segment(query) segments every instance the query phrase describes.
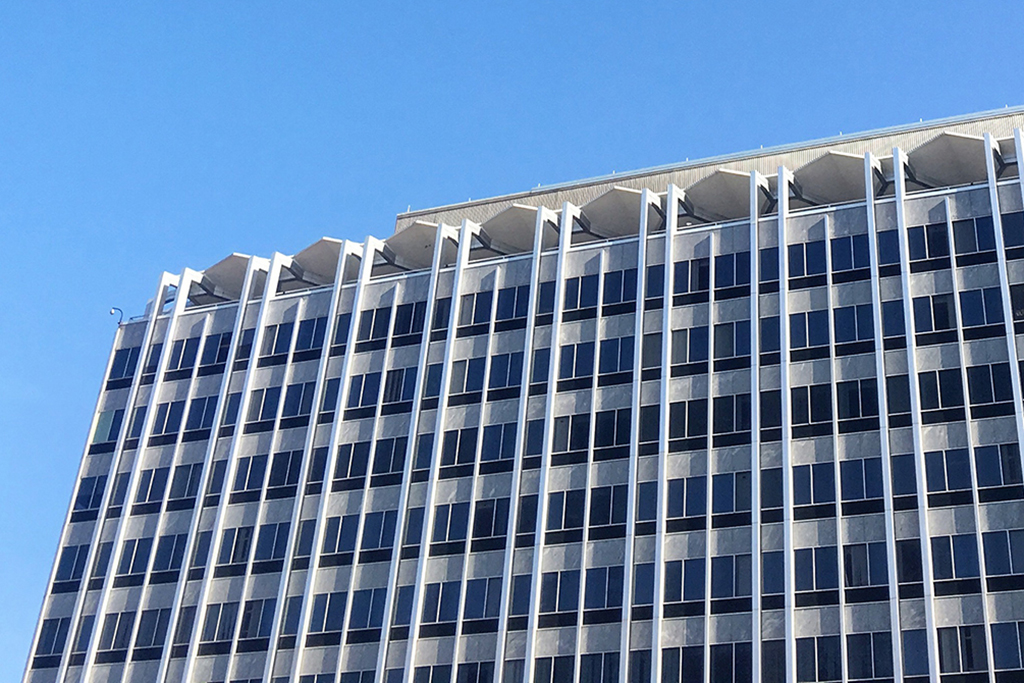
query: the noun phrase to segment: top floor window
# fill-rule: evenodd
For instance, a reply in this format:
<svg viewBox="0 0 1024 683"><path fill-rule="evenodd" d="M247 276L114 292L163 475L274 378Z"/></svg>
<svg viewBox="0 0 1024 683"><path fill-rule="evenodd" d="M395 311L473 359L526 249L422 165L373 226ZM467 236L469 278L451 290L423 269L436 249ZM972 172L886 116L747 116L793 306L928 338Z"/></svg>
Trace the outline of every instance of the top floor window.
<svg viewBox="0 0 1024 683"><path fill-rule="evenodd" d="M360 322L357 334L357 341L363 341L384 339L387 337L390 324L391 310L390 306L362 311L360 315Z"/></svg>
<svg viewBox="0 0 1024 683"><path fill-rule="evenodd" d="M869 267L869 249L868 236L864 234L850 236L839 237L831 239L831 255L833 272L840 272Z"/></svg>
<svg viewBox="0 0 1024 683"><path fill-rule="evenodd" d="M135 347L119 349L115 352L108 379L112 380L131 377L133 376L137 365L141 349L141 347Z"/></svg>
<svg viewBox="0 0 1024 683"><path fill-rule="evenodd" d="M291 343L294 327L294 323L289 322L269 326L265 329L261 352L261 356L279 355L288 353Z"/></svg>
<svg viewBox="0 0 1024 683"><path fill-rule="evenodd" d="M397 335L417 334L422 332L425 320L426 302L422 301L420 302L401 304L396 309L393 335Z"/></svg>
<svg viewBox="0 0 1024 683"><path fill-rule="evenodd" d="M463 326L487 323L490 319L493 294L492 290L466 294L461 296L461 304L458 325Z"/></svg>
<svg viewBox="0 0 1024 683"><path fill-rule="evenodd" d="M750 251L719 255L715 257L715 288L717 289L748 285L750 281Z"/></svg>
<svg viewBox="0 0 1024 683"><path fill-rule="evenodd" d="M598 274L567 278L565 285L564 306L565 311L596 307L598 302Z"/></svg>
<svg viewBox="0 0 1024 683"><path fill-rule="evenodd" d="M496 320L508 320L512 319L525 318L527 314L529 303L530 288L528 284L516 287L501 288L498 292L496 316Z"/></svg>
<svg viewBox="0 0 1024 683"><path fill-rule="evenodd" d="M826 262L825 241L821 240L812 242L788 245L789 273L789 278L819 275L826 274Z"/></svg>
<svg viewBox="0 0 1024 683"><path fill-rule="evenodd" d="M607 305L636 301L637 293L637 268L612 271L605 274L602 304Z"/></svg>
<svg viewBox="0 0 1024 683"><path fill-rule="evenodd" d="M674 264L674 294L681 294L701 292L709 290L710 272L710 258L697 258L686 261L679 261Z"/></svg>
<svg viewBox="0 0 1024 683"><path fill-rule="evenodd" d="M295 347L296 351L319 349L323 347L327 325L327 317L319 317L304 320L300 322Z"/></svg>

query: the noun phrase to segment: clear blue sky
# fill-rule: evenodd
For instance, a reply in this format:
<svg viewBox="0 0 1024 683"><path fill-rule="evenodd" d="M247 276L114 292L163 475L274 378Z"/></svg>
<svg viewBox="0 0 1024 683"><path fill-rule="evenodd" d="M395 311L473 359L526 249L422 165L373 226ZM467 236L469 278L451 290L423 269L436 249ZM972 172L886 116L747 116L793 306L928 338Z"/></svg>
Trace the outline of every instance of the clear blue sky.
<svg viewBox="0 0 1024 683"><path fill-rule="evenodd" d="M115 326L110 306L137 314L154 291L160 272L206 267L229 253L294 253L324 235L354 239L391 234L396 212L527 189L533 186L712 155L1024 103L1024 44L1017 35L1024 24L1024 5L1018 2L933 2L751 3L566 3L241 3L78 3L10 2L0 5L0 563L0 679L20 679Z"/></svg>

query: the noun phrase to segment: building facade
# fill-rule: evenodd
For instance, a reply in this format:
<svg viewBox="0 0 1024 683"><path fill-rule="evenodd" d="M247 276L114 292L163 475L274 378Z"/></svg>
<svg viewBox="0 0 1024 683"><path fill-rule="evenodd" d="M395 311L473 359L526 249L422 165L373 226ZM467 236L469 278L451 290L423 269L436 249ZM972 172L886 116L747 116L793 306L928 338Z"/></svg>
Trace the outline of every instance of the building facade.
<svg viewBox="0 0 1024 683"><path fill-rule="evenodd" d="M1021 175L1023 108L706 160L404 215L389 239L356 243L325 238L294 256L231 256L206 270L163 275L145 314L119 325L26 669L25 682L514 683L892 681L961 683L1024 681L1024 486L1020 449L1024 428L1020 365L1024 327L1024 208Z"/></svg>

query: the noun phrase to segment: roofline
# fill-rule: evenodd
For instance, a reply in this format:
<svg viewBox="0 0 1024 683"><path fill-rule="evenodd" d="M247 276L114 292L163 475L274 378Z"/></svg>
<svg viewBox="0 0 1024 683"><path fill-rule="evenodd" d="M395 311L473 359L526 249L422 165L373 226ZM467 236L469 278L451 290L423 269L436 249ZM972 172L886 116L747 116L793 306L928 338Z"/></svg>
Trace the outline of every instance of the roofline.
<svg viewBox="0 0 1024 683"><path fill-rule="evenodd" d="M577 180L537 186L529 190L399 213L396 217L396 225L407 220L453 210L504 201L513 201L538 195L624 180L633 179L655 174L666 173L759 157L778 155L837 143L871 139L940 126L970 122L1016 114L1024 114L1024 104L997 109L875 129L847 135L842 134L796 143L789 143L768 147L643 168L625 172L608 174Z"/></svg>

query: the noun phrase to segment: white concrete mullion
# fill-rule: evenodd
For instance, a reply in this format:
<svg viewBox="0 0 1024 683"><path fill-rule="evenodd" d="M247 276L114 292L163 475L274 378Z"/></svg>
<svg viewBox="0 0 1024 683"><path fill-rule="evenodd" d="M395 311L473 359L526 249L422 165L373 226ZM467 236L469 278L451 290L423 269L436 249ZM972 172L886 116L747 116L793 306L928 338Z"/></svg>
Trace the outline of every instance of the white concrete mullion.
<svg viewBox="0 0 1024 683"><path fill-rule="evenodd" d="M914 448L916 481L919 499L918 508L919 528L922 556L923 591L929 659L929 675L931 683L939 683L939 668L937 634L935 627L933 577L927 502L927 487L922 440L920 399L912 308L911 278L905 209L906 185L905 153L897 147L893 147L893 166L897 231L899 242L903 310L906 329L907 355ZM898 645L902 653L902 637Z"/></svg>
<svg viewBox="0 0 1024 683"><path fill-rule="evenodd" d="M237 468L239 446L244 429L255 371L258 364L258 356L265 331L266 316L272 301L276 298L279 279L285 256L276 252L271 259L259 308L251 353L244 377L236 426L230 441L223 485L215 512L209 552L206 566L201 583L196 610L196 621L189 641L182 681L187 682L193 679L197 657L195 653L205 617L205 609L213 579L218 548L222 535L225 512L230 495L230 488ZM239 320L246 314L240 304ZM235 623L232 642L239 623ZM283 399L283 395L279 400L278 413ZM232 367L226 367L225 372L229 373ZM202 514L201 507L197 518Z"/></svg>
<svg viewBox="0 0 1024 683"><path fill-rule="evenodd" d="M1014 415L1018 444L1024 445L1024 398L1019 370L1020 362L1016 339L1005 250L1005 242L1003 233L996 175L993 154L989 152L986 159L987 176L997 255L997 266L1000 284L1003 315L1007 331L1006 336L1008 357L1011 366L1010 372L1014 398ZM1014 139L1018 164L1022 164L1022 142L1020 129L1014 129ZM990 133L985 133L986 148L995 151L995 144ZM1024 455L1024 450L1019 449Z"/></svg>
<svg viewBox="0 0 1024 683"><path fill-rule="evenodd" d="M474 455L471 495L467 525L466 544L461 574L459 602L457 615L453 662L460 662L458 656L462 633L463 617L466 599L466 590L472 545L476 503L478 499L478 489L482 490L480 468L482 459L481 447L484 428L486 424L485 415L487 404L492 354L493 356L495 318L499 288L498 283L498 270L495 269L494 289L492 290L491 305L488 321L487 340L483 378L482 399L480 404L476 438L473 451Z"/></svg>
<svg viewBox="0 0 1024 683"><path fill-rule="evenodd" d="M510 509L507 535L509 539L504 560L502 579L502 594L499 618L499 629L496 647L495 674L498 683L504 683L504 656L509 635L507 628L515 552L515 537L518 524L519 499L521 490L523 450L528 412L530 379L532 375L534 340L539 293L541 255L543 250L543 236L548 224L557 221L555 214L548 209L542 207L537 209L532 257L528 310L524 338L524 355L520 386L521 391L517 417L514 462L510 495ZM534 553L539 552L535 546Z"/></svg>
<svg viewBox="0 0 1024 683"><path fill-rule="evenodd" d="M789 374L790 358L788 299L788 287L789 267L787 229L791 172L782 165L778 168L777 201L777 225L779 260L779 305L781 434L784 556L785 568L785 606L786 680L790 683L796 683L795 620L795 558L793 539L792 457L791 451L792 427Z"/></svg>
<svg viewBox="0 0 1024 683"><path fill-rule="evenodd" d="M832 214L826 214L824 218L825 225L826 293L826 307L829 329L829 368L830 394L832 402L832 448L834 468L833 487L836 510L835 521L837 563L839 590L840 661L843 681L848 678L847 641L847 619L845 593L843 583L842 561L843 539L841 482L841 461L839 457L839 446L840 438L838 412L839 407L838 394L838 366L841 361L837 358L834 319L835 299L831 253L831 244L833 228Z"/></svg>
<svg viewBox="0 0 1024 683"><path fill-rule="evenodd" d="M422 615L424 593L423 589L429 557L429 546L432 538L435 518L434 502L440 467L440 456L443 443L442 434L450 392L450 379L454 341L453 329L461 296L462 277L467 267L473 234L480 227L464 219L459 231L457 258L453 275L451 303L448 325L444 342L444 357L440 382L440 390L434 428L435 437L432 449L424 510L424 533L414 586L413 609L410 622L404 668L407 676L411 674L415 662L419 628Z"/></svg>
<svg viewBox="0 0 1024 683"><path fill-rule="evenodd" d="M713 482L712 459L714 431L713 427L714 373L715 354L714 350L714 331L716 318L714 300L715 264L717 233L712 231L707 234L709 258L709 283L707 309L708 317L708 357L706 412L706 475L707 491L706 495L707 509L705 517L704 542L705 552L704 599L704 639L703 646L705 683L711 683L711 630L712 612L711 582L713 515ZM687 400L694 400L692 393ZM732 487L735 493L735 480ZM735 415L735 404L733 410Z"/></svg>
<svg viewBox="0 0 1024 683"><path fill-rule="evenodd" d="M352 358L355 354L355 331L359 323L359 315L362 309L363 295L372 272L374 257L380 248L380 241L369 236L363 244L345 352L343 357L340 378L338 403L335 412L335 418L332 424L324 473L324 481L317 504L314 537L304 583L298 628L290 668L290 679L296 681L305 650L305 643L313 598L313 592L326 525L326 511L337 454L337 442L344 419L343 415L350 388L349 376ZM354 572L358 550L359 539L357 534L352 568ZM278 657L277 643L272 641L271 646L274 652L273 660ZM368 457L368 480L370 476L371 453ZM346 610L351 599L351 595L346 595ZM295 519L296 532L302 519ZM285 581L284 585L287 592L289 581ZM291 547L288 557L295 551ZM332 302L332 306L338 306L338 302ZM325 347L329 345L325 338Z"/></svg>
<svg viewBox="0 0 1024 683"><path fill-rule="evenodd" d="M547 488L552 446L554 413L554 390L557 379L557 353L564 301L564 265L572 234L573 222L580 214L580 209L564 202L559 219L559 237L554 284L554 303L552 315L549 370L547 381L548 392L545 401L544 436L539 481L537 515L531 585L531 607L528 617L524 674L524 680L532 682L534 674L534 655L537 633L537 620L540 598L540 581L547 513Z"/></svg>
<svg viewBox="0 0 1024 683"><path fill-rule="evenodd" d="M154 420L155 406L159 400L170 351L167 342L173 339L174 329L188 299L188 289L193 271L186 269L183 274L173 279L165 275L162 279L162 292L154 302L154 317L159 316L165 297L166 287L176 285L172 308L167 318L167 325L164 332L164 341L153 382L142 430L129 477L122 511L115 524L115 534L109 562L98 601L96 615L83 666L81 680L89 680L97 649L99 638L116 574L116 568L127 525L126 519L130 517L132 494L136 490L141 469L139 465L145 454L147 438L151 431ZM130 427L131 418L126 408L126 421L114 453L122 454L124 439ZM94 552L99 543L92 546L86 566L91 567ZM140 360L143 364L139 373L140 378L146 364L140 351ZM109 501L106 494L101 512L105 511ZM110 490L112 494L114 481L110 480ZM80 591L80 600L86 591ZM151 555L156 549L151 548Z"/></svg>
<svg viewBox="0 0 1024 683"><path fill-rule="evenodd" d="M168 623L168 639L161 657L156 680L165 681L173 647L173 633L175 632L188 580L187 575L197 536L203 508L203 497L211 476L213 457L218 439L217 433L220 428L230 387L232 370L244 325L245 311L250 298L253 281L255 274L265 262L257 257L249 257L237 308L238 312L233 325L229 356L226 360L225 367L217 397L218 401L210 437L207 443L193 514L190 524L184 552L182 557L181 576L175 587L175 595Z"/></svg>
<svg viewBox="0 0 1024 683"><path fill-rule="evenodd" d="M762 639L761 608L761 529L760 479L761 461L760 424L760 346L759 323L760 319L759 294L759 192L767 183L757 171L750 171L750 199L749 272L750 288L749 311L750 347L751 469L751 566L752 600L751 604L752 642L752 670L756 678L761 670L761 643Z"/></svg>
<svg viewBox="0 0 1024 683"><path fill-rule="evenodd" d="M655 595L652 626L652 681L662 681L662 622L664 587L664 549L666 533L667 501L667 470L669 423L669 390L671 374L671 325L672 293L674 286L674 270L673 266L674 250L673 240L677 229L679 205L683 197L683 191L672 183L667 190L664 244L662 327L659 429L658 454L658 507L656 519L655 564ZM643 308L646 291L646 272L644 272L644 290L638 291L638 307ZM710 561L705 558L705 571L710 572ZM650 245L644 244L642 248L647 249Z"/></svg>
<svg viewBox="0 0 1024 683"><path fill-rule="evenodd" d="M632 398L630 406L630 435L626 531L623 568L632 567L636 540L636 516L639 422L642 364L643 310L647 239L650 229L649 220L651 211L660 206L660 198L648 188L641 191L639 225L637 243L637 288L636 309L634 317L634 348L632 390ZM624 569L624 590L623 621L620 639L620 657L619 678L622 682L628 680L631 634L632 626L631 611L628 606L626 586L632 587L632 573L628 580ZM655 591L652 608L661 601L661 596ZM585 576L580 582L585 585Z"/></svg>
<svg viewBox="0 0 1024 683"><path fill-rule="evenodd" d="M91 569L99 546L105 524L105 516L113 491L125 439L130 427L134 403L139 391L148 352L163 305L166 289L175 283L175 277L163 272L153 302L125 406L121 425L114 449L111 453L106 485L92 533L80 586L70 618L68 635L55 681L62 681L66 678L71 647L85 606ZM76 490L72 494L61 535L61 542L56 552L47 585L51 587L57 570L63 541L69 533L77 488L86 469L100 407L106 392L106 385L117 346L117 341L123 337L123 323L115 335L115 342L109 355L82 456L76 481ZM32 661L45 614L50 602L50 593L44 597L28 657L28 663L24 677L26 683L30 678ZM89 667L90 660L94 657L97 634L102 628L103 615L101 611L104 601L101 597L93 625L93 629L86 652L85 669ZM111 551L111 558L104 584L110 575L116 548Z"/></svg>
<svg viewBox="0 0 1024 683"><path fill-rule="evenodd" d="M332 334L336 324L342 293L345 287L344 274L348 259L359 254L359 246L346 240L340 246L327 317L327 328L316 377L309 425L303 447L303 454L289 526L288 537L269 639L270 647L265 661L263 679L271 680L277 655L277 644L288 595L288 589L293 572L292 563L303 504L306 498L305 488L312 459L321 403L329 369ZM335 424L341 421L341 408L335 405ZM297 335L297 327L291 344L295 346ZM325 482L330 480L325 468ZM324 497L328 491L322 490L320 495ZM354 317L349 326L350 331L354 323ZM339 400L342 392L339 384Z"/></svg>
<svg viewBox="0 0 1024 683"><path fill-rule="evenodd" d="M947 238L950 249L952 292L956 319L957 343L961 379L964 395L965 424L967 434L975 540L978 553L982 602L982 613L986 635L985 639L988 661L993 662L989 597L986 579L987 575L984 549L981 531L981 514L975 464L975 446L973 435L971 409L968 380L966 367L965 341L963 337L963 320L960 301L959 273L957 268L952 225L951 204L948 195L943 200ZM988 671L990 682L995 683L994 667L989 666ZM1011 371L1011 376L1017 374ZM927 495L924 500L927 505Z"/></svg>
<svg viewBox="0 0 1024 683"><path fill-rule="evenodd" d="M418 359L412 410L410 414L407 442L408 453L405 462L398 506L398 517L396 521L395 546L389 568L389 575L384 610L384 620L375 675L375 683L383 683L388 650L391 643L390 635L395 599L398 588L397 582L401 559L401 552L405 531L408 500L415 461L416 444L427 371L437 293L439 274L441 269L444 243L451 235L452 229L440 223L437 228L428 285L421 346ZM450 312L458 304L453 297ZM441 399L439 395L439 408Z"/></svg>
<svg viewBox="0 0 1024 683"><path fill-rule="evenodd" d="M601 322L600 309L603 293L605 265L607 253L604 249L597 252L598 268L598 314L595 319L595 336L594 369L589 390L590 405L589 416L588 457L586 463L584 490L585 497L584 504L583 535L581 547L580 578L578 589L577 610L579 616L575 631L574 671L580 671L584 603L585 579L589 546L590 519L592 502L591 487L594 476L593 470L597 463L593 459L596 430L597 379L599 366L599 349L601 337ZM631 579L627 578L624 569L624 601L631 588ZM630 621L628 614L623 617L623 627L627 629ZM626 655L628 651L620 653L620 665Z"/></svg>
<svg viewBox="0 0 1024 683"><path fill-rule="evenodd" d="M865 189L867 229L873 317L875 374L877 385L877 398L879 410L879 440L882 463L882 476L887 570L889 597L889 610L894 680L902 680L903 659L901 655L898 583L896 568L895 524L892 495L891 465L886 377L885 370L880 286L875 208L875 191L874 186L876 159L869 153L865 153Z"/></svg>

